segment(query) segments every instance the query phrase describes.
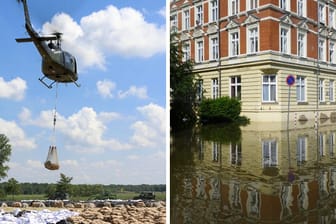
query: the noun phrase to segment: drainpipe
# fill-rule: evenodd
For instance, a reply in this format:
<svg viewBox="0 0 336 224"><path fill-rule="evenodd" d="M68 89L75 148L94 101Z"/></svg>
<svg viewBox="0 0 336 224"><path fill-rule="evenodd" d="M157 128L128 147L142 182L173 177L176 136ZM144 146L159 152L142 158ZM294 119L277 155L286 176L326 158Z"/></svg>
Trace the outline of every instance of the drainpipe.
<svg viewBox="0 0 336 224"><path fill-rule="evenodd" d="M218 0L218 16L217 14L218 20L218 65L219 81L219 97L221 97L221 91L222 93L221 89L222 85L221 84L222 79L221 74L221 53L220 49L221 49L220 27L220 0Z"/></svg>

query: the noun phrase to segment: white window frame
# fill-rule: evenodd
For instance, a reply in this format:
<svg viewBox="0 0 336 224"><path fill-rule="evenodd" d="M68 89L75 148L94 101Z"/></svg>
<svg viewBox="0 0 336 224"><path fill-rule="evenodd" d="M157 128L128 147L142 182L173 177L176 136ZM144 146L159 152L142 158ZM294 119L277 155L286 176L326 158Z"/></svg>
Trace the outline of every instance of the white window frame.
<svg viewBox="0 0 336 224"><path fill-rule="evenodd" d="M250 10L258 8L259 4L259 0L246 0L247 9Z"/></svg>
<svg viewBox="0 0 336 224"><path fill-rule="evenodd" d="M279 8L284 9L282 10L290 11L290 0L279 0Z"/></svg>
<svg viewBox="0 0 336 224"><path fill-rule="evenodd" d="M307 142L307 137L305 136L298 136L297 143L297 156L296 154L297 163L301 164L306 161L307 161L308 157Z"/></svg>
<svg viewBox="0 0 336 224"><path fill-rule="evenodd" d="M195 25L197 26L202 25L204 20L203 15L204 17L203 9L203 5L201 4L197 5L195 7Z"/></svg>
<svg viewBox="0 0 336 224"><path fill-rule="evenodd" d="M324 79L319 79L318 90L318 94L319 102L325 102L324 91Z"/></svg>
<svg viewBox="0 0 336 224"><path fill-rule="evenodd" d="M229 13L227 14L231 15L229 16L236 15L239 13L239 0L229 0L229 8L228 6Z"/></svg>
<svg viewBox="0 0 336 224"><path fill-rule="evenodd" d="M247 30L247 53L249 54L253 54L259 52L259 29L258 25L251 25L253 26L249 26Z"/></svg>
<svg viewBox="0 0 336 224"><path fill-rule="evenodd" d="M329 43L329 62L331 63L335 63L335 42L331 41Z"/></svg>
<svg viewBox="0 0 336 224"><path fill-rule="evenodd" d="M336 27L335 26L335 9L333 8L329 8L328 17L329 17L328 20L328 26L332 28Z"/></svg>
<svg viewBox="0 0 336 224"><path fill-rule="evenodd" d="M230 30L229 35L229 56L238 56L240 51L240 48L239 43L240 45L239 30L237 29L233 29L235 30Z"/></svg>
<svg viewBox="0 0 336 224"><path fill-rule="evenodd" d="M183 55L182 59L184 62L191 59L191 45L189 41L187 41L183 43L182 50Z"/></svg>
<svg viewBox="0 0 336 224"><path fill-rule="evenodd" d="M277 98L277 76L275 75L268 74L262 76L262 102L265 103L270 103L276 102ZM265 80L264 82L264 78L267 78L266 82ZM274 78L274 81L272 81L272 78ZM264 91L267 90L267 91L265 94ZM267 93L267 97L266 95Z"/></svg>
<svg viewBox="0 0 336 224"><path fill-rule="evenodd" d="M172 18L170 22L171 30L173 32L177 32L178 30L178 17L176 13L175 13L171 15L171 19Z"/></svg>
<svg viewBox="0 0 336 224"><path fill-rule="evenodd" d="M195 57L195 61L196 63L200 63L204 61L204 40L202 39L196 39L195 42L195 46L196 44L195 48L196 52Z"/></svg>
<svg viewBox="0 0 336 224"><path fill-rule="evenodd" d="M305 17L306 17L307 13L307 4L306 0L297 0L297 12L298 16Z"/></svg>
<svg viewBox="0 0 336 224"><path fill-rule="evenodd" d="M211 79L212 84L211 82L212 95L212 99L217 99L219 96L219 80L218 78L215 78Z"/></svg>
<svg viewBox="0 0 336 224"><path fill-rule="evenodd" d="M286 26L280 26L280 42L279 46L280 48L280 52L284 54L290 54L291 50L291 31L290 27Z"/></svg>
<svg viewBox="0 0 336 224"><path fill-rule="evenodd" d="M326 61L326 39L321 37L320 37L318 41L318 60L321 61Z"/></svg>
<svg viewBox="0 0 336 224"><path fill-rule="evenodd" d="M182 12L182 30L189 30L190 28L190 10L188 9L184 10Z"/></svg>
<svg viewBox="0 0 336 224"><path fill-rule="evenodd" d="M326 22L326 8L324 3L319 2L318 5L318 19L320 23L325 24Z"/></svg>
<svg viewBox="0 0 336 224"><path fill-rule="evenodd" d="M329 98L330 102L335 102L335 90L334 92L335 87L334 89L335 82L334 80L330 80L329 83Z"/></svg>
<svg viewBox="0 0 336 224"><path fill-rule="evenodd" d="M210 36L209 41L209 52L210 60L218 60L219 58L219 39L217 35L213 36Z"/></svg>
<svg viewBox="0 0 336 224"><path fill-rule="evenodd" d="M299 30L297 38L297 53L299 57L306 57L307 53L306 52L307 46L306 42L307 44L307 36L306 32L300 32Z"/></svg>
<svg viewBox="0 0 336 224"><path fill-rule="evenodd" d="M200 102L203 98L203 79L197 79L196 82L196 100Z"/></svg>
<svg viewBox="0 0 336 224"><path fill-rule="evenodd" d="M297 102L306 102L306 88L307 90L306 83L306 78L302 76L297 76L296 81L296 94Z"/></svg>
<svg viewBox="0 0 336 224"><path fill-rule="evenodd" d="M218 21L218 0L211 0L209 3L210 7L209 5L209 22L213 22Z"/></svg>
<svg viewBox="0 0 336 224"><path fill-rule="evenodd" d="M230 96L231 98L234 97L239 100L241 99L241 76L237 75L239 76L234 76L230 77ZM232 89L234 89L234 93L233 95ZM234 80L234 82L231 81Z"/></svg>
<svg viewBox="0 0 336 224"><path fill-rule="evenodd" d="M278 144L276 140L262 140L262 166L263 168L268 167L273 167L278 165L279 164L278 151ZM267 156L268 154L268 157L264 157Z"/></svg>

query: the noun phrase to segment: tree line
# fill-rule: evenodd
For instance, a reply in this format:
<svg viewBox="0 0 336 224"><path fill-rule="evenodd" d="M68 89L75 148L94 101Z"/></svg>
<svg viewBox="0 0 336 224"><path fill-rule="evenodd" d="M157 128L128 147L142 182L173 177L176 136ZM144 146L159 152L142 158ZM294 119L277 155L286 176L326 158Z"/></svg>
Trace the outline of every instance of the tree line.
<svg viewBox="0 0 336 224"><path fill-rule="evenodd" d="M112 184L108 185L96 184L72 184L70 183L72 179L68 179L63 173L60 179L57 183L20 183L13 178L10 179L6 182L0 183L0 198L4 198L8 195L16 195L20 194L25 195L44 195L48 198L52 199L56 197L62 198L63 199L67 197L64 194L70 195L72 197L102 197L124 192L140 192L145 191L166 192L166 185L162 184L152 185L145 184L137 185L130 185ZM54 195L60 193L63 195Z"/></svg>

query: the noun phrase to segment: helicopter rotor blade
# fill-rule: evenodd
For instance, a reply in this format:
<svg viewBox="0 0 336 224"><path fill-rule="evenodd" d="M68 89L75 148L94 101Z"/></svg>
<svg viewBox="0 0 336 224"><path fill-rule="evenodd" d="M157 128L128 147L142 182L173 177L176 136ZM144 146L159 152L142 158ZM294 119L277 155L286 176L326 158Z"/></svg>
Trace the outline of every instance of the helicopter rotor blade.
<svg viewBox="0 0 336 224"><path fill-rule="evenodd" d="M51 36L49 37L37 37L38 40L41 41L55 40L59 39L55 36ZM27 42L31 42L34 40L31 38L16 38L16 40L15 38L16 42L20 43Z"/></svg>

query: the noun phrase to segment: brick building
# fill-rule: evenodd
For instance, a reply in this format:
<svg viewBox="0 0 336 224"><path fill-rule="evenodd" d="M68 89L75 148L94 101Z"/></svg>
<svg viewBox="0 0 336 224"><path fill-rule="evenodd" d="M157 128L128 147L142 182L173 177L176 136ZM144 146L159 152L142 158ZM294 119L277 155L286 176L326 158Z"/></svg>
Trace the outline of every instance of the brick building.
<svg viewBox="0 0 336 224"><path fill-rule="evenodd" d="M200 79L196 80L199 86L199 97L214 98L225 96L236 97L242 101L242 114L257 122L283 121L287 120L288 102L290 100L290 120L304 121L318 119L330 119L330 123L336 121L336 107L335 92L336 70L336 0L174 0L170 1L170 15L171 31L177 33L183 54L183 60L193 59L195 63L194 71L199 74ZM289 74L295 78L295 82L290 88L286 81Z"/></svg>

